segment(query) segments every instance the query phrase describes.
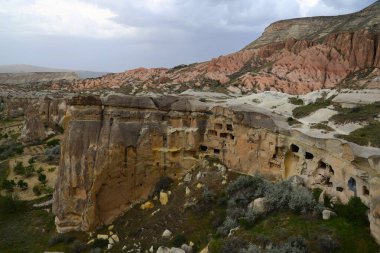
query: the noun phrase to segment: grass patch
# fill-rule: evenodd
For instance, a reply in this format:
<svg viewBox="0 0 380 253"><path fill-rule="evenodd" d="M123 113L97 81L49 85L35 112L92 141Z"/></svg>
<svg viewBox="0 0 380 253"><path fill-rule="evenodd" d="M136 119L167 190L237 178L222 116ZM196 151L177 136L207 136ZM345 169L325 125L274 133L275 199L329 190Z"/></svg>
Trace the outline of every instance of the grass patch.
<svg viewBox="0 0 380 253"><path fill-rule="evenodd" d="M373 122L368 125L362 128L355 130L348 135L336 135L336 137L341 138L359 145L366 146L380 147L380 122Z"/></svg>
<svg viewBox="0 0 380 253"><path fill-rule="evenodd" d="M289 103L293 104L294 105L304 105L304 101L298 97L289 97L288 99Z"/></svg>
<svg viewBox="0 0 380 253"><path fill-rule="evenodd" d="M371 122L375 121L375 119L380 113L380 102L376 102L374 103L360 106L352 108L339 108L339 113L335 115L333 115L330 119L339 124L342 124L354 122Z"/></svg>
<svg viewBox="0 0 380 253"><path fill-rule="evenodd" d="M295 119L292 117L288 117L287 119L287 123L291 126L301 124L301 122L296 119Z"/></svg>
<svg viewBox="0 0 380 253"><path fill-rule="evenodd" d="M293 108L293 116L296 118L300 118L305 117L316 111L320 109L325 108L331 105L333 97L326 99L324 95L323 97L319 98L313 103L312 103L298 107L297 106L294 110Z"/></svg>
<svg viewBox="0 0 380 253"><path fill-rule="evenodd" d="M334 129L333 129L326 124L322 123L315 123L311 125L311 129L317 129L324 130L328 132L334 131Z"/></svg>

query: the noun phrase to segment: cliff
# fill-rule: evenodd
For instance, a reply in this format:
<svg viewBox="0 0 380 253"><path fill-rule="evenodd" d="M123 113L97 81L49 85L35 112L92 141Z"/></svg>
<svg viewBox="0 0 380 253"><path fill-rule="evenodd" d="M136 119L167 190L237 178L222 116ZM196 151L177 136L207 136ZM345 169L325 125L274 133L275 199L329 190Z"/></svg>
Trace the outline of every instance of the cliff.
<svg viewBox="0 0 380 253"><path fill-rule="evenodd" d="M326 139L309 136L289 128L285 120L264 110L245 106L212 106L195 98L170 96L136 97L115 94L104 97L75 97L71 99L64 121L67 122L61 156L59 175L55 189L53 206L56 217L57 230L63 232L78 230L89 231L102 224L109 224L134 204L146 199L152 192L155 185L163 175L178 178L186 174L193 166L197 166L205 157L212 157L220 160L232 171L251 175L259 173L272 180L280 180L295 175L301 176L308 187L322 189L328 194L346 203L351 196L359 196L370 208L371 231L375 238L380 241L379 184L380 158L378 149L361 147L335 139Z"/></svg>
<svg viewBox="0 0 380 253"><path fill-rule="evenodd" d="M150 69L140 68L116 74L111 74L95 79L78 80L71 83L68 87L74 90L110 88L133 94L144 91L161 92L179 92L189 89L242 93L270 90L294 94L303 94L324 88L339 88L346 87L369 88L380 88L380 82L376 79L380 71L380 46L379 42L380 32L380 1L363 10L353 14L331 17L318 17L288 20L276 22L268 27L261 37L240 51L205 62L186 65L180 65L170 69L160 68ZM53 88L58 89L63 87L54 83Z"/></svg>

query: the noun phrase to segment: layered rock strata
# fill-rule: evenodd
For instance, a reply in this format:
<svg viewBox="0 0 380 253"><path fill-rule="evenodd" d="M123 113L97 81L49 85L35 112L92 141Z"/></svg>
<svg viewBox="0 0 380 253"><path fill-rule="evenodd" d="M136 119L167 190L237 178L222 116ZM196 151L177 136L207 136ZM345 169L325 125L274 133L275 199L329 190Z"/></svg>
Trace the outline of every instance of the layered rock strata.
<svg viewBox="0 0 380 253"><path fill-rule="evenodd" d="M121 95L110 95L106 97L78 97L70 100L65 119L68 123L62 148L59 176L54 195L54 208L58 232L64 232L74 230L92 230L98 225L110 223L134 204L147 198L161 177L165 176L179 178L206 156L217 158L234 171L251 175L259 173L272 180L281 180L297 174L302 177L306 186L313 188L317 187L323 189L325 193L346 203L352 196L359 196L370 209L371 232L380 243L380 153L379 149L361 147L335 139L318 139L290 129L283 118L248 106L226 107L222 105L212 107L194 98L169 96L145 97L136 97Z"/></svg>

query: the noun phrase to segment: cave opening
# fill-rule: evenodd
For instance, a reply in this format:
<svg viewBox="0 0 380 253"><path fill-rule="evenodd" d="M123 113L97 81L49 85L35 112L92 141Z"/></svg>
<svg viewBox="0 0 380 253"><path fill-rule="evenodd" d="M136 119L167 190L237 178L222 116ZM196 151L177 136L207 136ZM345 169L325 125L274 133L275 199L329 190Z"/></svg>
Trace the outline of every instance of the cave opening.
<svg viewBox="0 0 380 253"><path fill-rule="evenodd" d="M297 145L293 144L291 144L290 147L291 151L295 153L297 153L299 151L299 147Z"/></svg>
<svg viewBox="0 0 380 253"><path fill-rule="evenodd" d="M208 150L208 147L203 145L200 145L200 151L205 152Z"/></svg>
<svg viewBox="0 0 380 253"><path fill-rule="evenodd" d="M354 178L350 177L350 179L348 181L348 188L355 193L356 193L356 180Z"/></svg>
<svg viewBox="0 0 380 253"><path fill-rule="evenodd" d="M363 186L363 195L367 196L371 193L370 192L367 186Z"/></svg>
<svg viewBox="0 0 380 253"><path fill-rule="evenodd" d="M313 154L309 152L305 152L305 159L311 160L315 157L314 156Z"/></svg>
<svg viewBox="0 0 380 253"><path fill-rule="evenodd" d="M233 131L233 129L232 124L227 124L226 127L228 131Z"/></svg>
<svg viewBox="0 0 380 253"><path fill-rule="evenodd" d="M217 132L214 130L208 130L208 134L212 135L217 136Z"/></svg>
<svg viewBox="0 0 380 253"><path fill-rule="evenodd" d="M114 121L114 118L112 116L110 119L110 126L112 126Z"/></svg>
<svg viewBox="0 0 380 253"><path fill-rule="evenodd" d="M220 155L220 149L214 149L214 154L218 155L219 153Z"/></svg>
<svg viewBox="0 0 380 253"><path fill-rule="evenodd" d="M226 133L220 133L220 137L223 138L227 138L228 134Z"/></svg>
<svg viewBox="0 0 380 253"><path fill-rule="evenodd" d="M220 123L216 123L215 125L215 129L222 129L223 127L224 126Z"/></svg>
<svg viewBox="0 0 380 253"><path fill-rule="evenodd" d="M340 192L343 192L344 188L342 187L336 187L336 190Z"/></svg>
<svg viewBox="0 0 380 253"><path fill-rule="evenodd" d="M233 140L234 140L235 136L232 134L230 134L230 139Z"/></svg>

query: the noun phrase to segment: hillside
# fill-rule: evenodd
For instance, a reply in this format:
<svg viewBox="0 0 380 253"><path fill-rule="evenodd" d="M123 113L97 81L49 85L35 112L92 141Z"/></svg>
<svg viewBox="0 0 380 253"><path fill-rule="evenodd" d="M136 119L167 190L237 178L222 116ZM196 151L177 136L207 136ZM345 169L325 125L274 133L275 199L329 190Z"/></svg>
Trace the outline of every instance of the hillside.
<svg viewBox="0 0 380 253"><path fill-rule="evenodd" d="M181 92L188 89L208 91L217 91L225 93L250 93L268 90L277 91L293 94L303 94L324 88L379 88L380 49L379 38L380 3L379 1L357 13L346 15L330 17L320 17L286 20L277 22L269 26L260 38L250 44L242 50L228 55L219 57L207 62L176 66L172 69L158 68L149 69L141 68L115 74L110 74L96 79L75 81L70 85L73 90L110 88L120 90L125 93L136 93L144 91L159 92ZM58 84L54 84L53 88L57 89L61 88Z"/></svg>

